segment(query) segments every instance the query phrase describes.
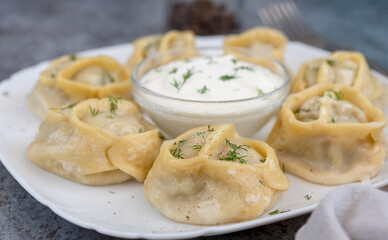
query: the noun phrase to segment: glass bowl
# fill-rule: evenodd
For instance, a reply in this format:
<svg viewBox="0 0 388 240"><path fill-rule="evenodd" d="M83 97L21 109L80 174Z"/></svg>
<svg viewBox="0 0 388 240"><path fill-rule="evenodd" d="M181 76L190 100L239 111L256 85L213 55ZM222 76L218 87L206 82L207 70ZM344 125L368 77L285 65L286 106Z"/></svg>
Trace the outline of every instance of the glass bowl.
<svg viewBox="0 0 388 240"><path fill-rule="evenodd" d="M241 136L248 137L252 136L256 133L265 125L288 96L290 84L290 75L286 67L277 60L243 48L229 47L209 47L201 48L192 47L188 48L178 48L151 56L137 65L132 72L133 90L133 95L135 99L152 121L169 137L175 137L187 130L198 126L215 124L220 123L234 123L237 131ZM171 62L199 56L208 57L221 56L226 54L232 54L239 60L261 65L270 70L281 78L282 84L276 89L268 93L254 97L235 100L219 101L211 101L189 100L171 97L165 95L161 92L156 92L146 88L142 82L142 77L149 71Z"/></svg>

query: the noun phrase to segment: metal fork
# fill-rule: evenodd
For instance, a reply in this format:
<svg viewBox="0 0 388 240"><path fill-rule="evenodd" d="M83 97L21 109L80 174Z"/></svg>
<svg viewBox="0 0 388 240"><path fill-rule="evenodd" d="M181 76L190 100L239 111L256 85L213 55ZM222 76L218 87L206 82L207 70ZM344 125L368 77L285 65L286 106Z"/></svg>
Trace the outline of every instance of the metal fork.
<svg viewBox="0 0 388 240"><path fill-rule="evenodd" d="M292 0L282 0L284 1L279 1L272 4L267 7L262 8L257 11L258 16L263 24L283 31L291 40L303 42L307 44L319 47L331 51L340 50L352 50L348 47L331 44L326 41L321 37L313 32L306 26L298 9L294 1ZM372 68L385 75L388 76L388 70L382 67L369 59L367 59L369 64Z"/></svg>

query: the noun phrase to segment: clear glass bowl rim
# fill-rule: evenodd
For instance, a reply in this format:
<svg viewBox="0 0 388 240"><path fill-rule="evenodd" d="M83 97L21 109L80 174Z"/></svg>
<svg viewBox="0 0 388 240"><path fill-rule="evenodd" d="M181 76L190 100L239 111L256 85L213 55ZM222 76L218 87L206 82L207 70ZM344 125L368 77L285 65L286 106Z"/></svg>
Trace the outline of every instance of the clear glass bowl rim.
<svg viewBox="0 0 388 240"><path fill-rule="evenodd" d="M160 53L158 53L146 58L137 65L135 67L132 71L131 75L131 79L136 88L145 93L153 96L174 101L184 102L199 103L206 103L210 104L217 103L231 103L246 102L254 100L263 99L270 96L275 94L281 91L289 85L291 81L291 77L290 73L284 64L279 61L278 60L263 54L246 49L247 48L237 47L224 46L220 47L186 47L176 48ZM285 79L284 83L278 88L270 92L260 95L253 97L240 99L230 100L214 101L194 100L177 98L169 96L156 92L144 87L139 78L138 81L137 75L139 68L148 61L150 61L155 58L161 57L166 54L180 51L184 51L185 49L190 50L197 50L201 51L210 50L219 50L230 49L249 54L253 53L258 56L268 59L272 61L281 68L285 75L284 77Z"/></svg>

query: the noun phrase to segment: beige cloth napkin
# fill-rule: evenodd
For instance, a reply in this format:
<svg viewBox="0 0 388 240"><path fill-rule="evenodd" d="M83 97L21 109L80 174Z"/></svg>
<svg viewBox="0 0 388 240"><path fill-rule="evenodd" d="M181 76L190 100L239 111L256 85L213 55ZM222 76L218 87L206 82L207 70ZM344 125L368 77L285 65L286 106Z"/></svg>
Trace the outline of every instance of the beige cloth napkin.
<svg viewBox="0 0 388 240"><path fill-rule="evenodd" d="M363 240L367 239L380 240L388 240L388 193L360 183L354 183L341 186L335 189L331 192L321 201L308 220L306 224L299 229L295 238L297 240L346 239Z"/></svg>

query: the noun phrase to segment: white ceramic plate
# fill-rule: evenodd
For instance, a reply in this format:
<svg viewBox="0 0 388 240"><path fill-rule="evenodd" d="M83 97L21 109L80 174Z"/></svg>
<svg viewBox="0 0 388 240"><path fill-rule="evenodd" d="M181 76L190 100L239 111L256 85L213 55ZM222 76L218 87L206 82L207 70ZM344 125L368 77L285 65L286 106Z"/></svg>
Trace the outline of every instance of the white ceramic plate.
<svg viewBox="0 0 388 240"><path fill-rule="evenodd" d="M118 237L133 238L165 239L190 238L205 235L215 235L247 229L294 217L312 211L318 203L333 187L317 185L305 181L287 173L292 187L283 194L281 199L272 210L265 213L257 219L240 223L216 226L196 226L177 223L166 218L145 201L142 190L142 183L130 182L112 186L96 187L85 186L63 179L41 169L28 160L26 153L26 149L29 143L35 138L41 121L33 116L27 105L27 96L38 79L39 73L47 67L48 63L44 62L14 74L0 85L0 158L3 164L18 182L36 199L60 216L75 224L85 228L93 229L101 233ZM295 74L301 63L311 59L328 55L326 51L299 43L291 42L286 53L286 62ZM126 44L117 46L102 48L80 53L82 55L92 55L104 54L112 56L124 63L133 50L132 44ZM386 163L378 176L371 180L370 184L375 187L380 187L388 184L388 164ZM197 38L197 46L213 46L222 44L222 37ZM257 137L264 140L271 129L273 122L265 127L262 132ZM275 209L291 211L276 215L268 215ZM376 73L381 80L388 82L388 78ZM303 197L307 194L313 196L309 201Z"/></svg>

